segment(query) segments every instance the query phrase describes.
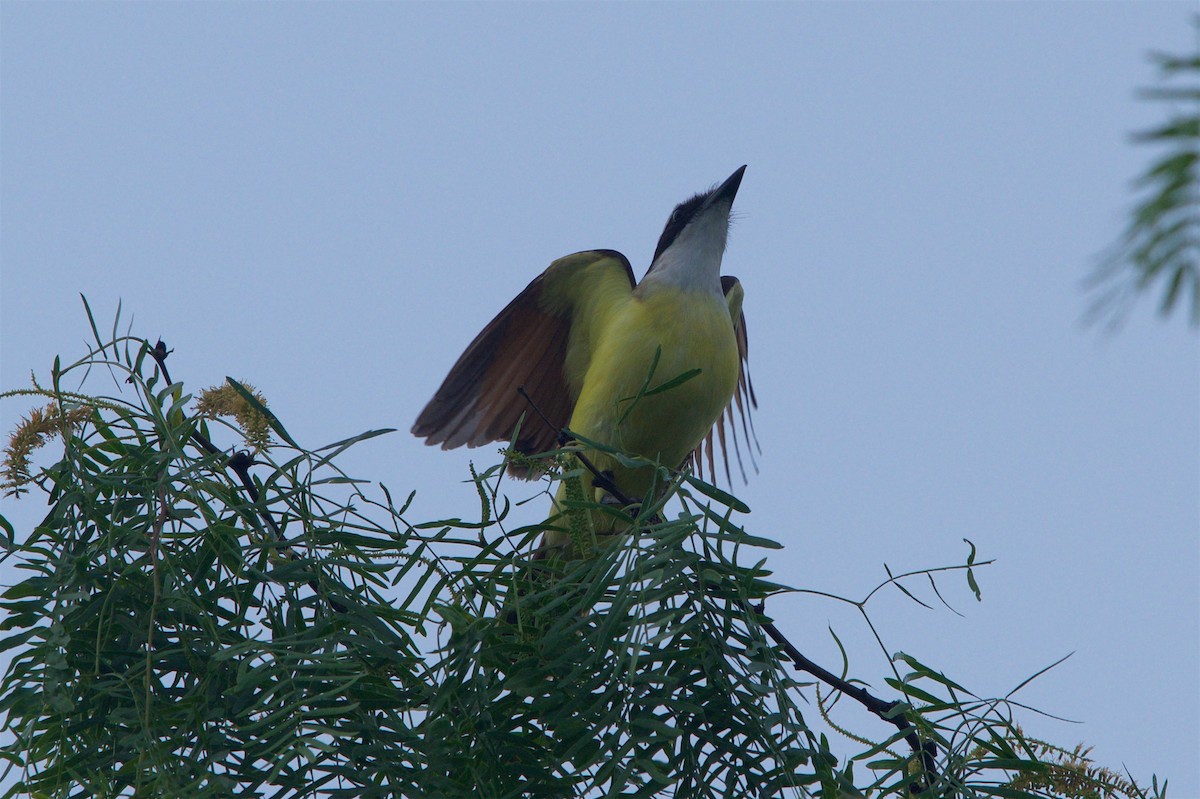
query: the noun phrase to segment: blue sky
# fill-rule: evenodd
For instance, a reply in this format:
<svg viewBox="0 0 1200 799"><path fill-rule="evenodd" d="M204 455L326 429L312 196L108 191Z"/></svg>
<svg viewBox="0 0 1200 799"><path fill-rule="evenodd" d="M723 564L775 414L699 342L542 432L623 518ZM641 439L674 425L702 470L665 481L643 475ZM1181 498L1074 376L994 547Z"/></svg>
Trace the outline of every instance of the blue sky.
<svg viewBox="0 0 1200 799"><path fill-rule="evenodd" d="M1064 744L1087 741L1102 764L1171 778L1172 797L1200 797L1200 461L1200 365L1196 333L1143 307L1113 336L1083 326L1080 282L1125 221L1131 180L1152 157L1127 136L1162 120L1163 110L1134 96L1154 79L1149 51L1189 52L1195 43L1191 3L598 5L354 4L0 4L0 388L22 387L30 370L82 355L87 329L79 292L107 319L120 300L137 333L171 344L173 376L195 389L234 375L258 385L298 440L316 446L377 426L406 430L454 360L484 323L554 258L583 248L619 248L641 274L672 206L748 163L724 270L744 281L762 470L743 491L750 530L786 543L768 562L783 583L858 597L894 571L961 562L968 537L996 564L980 573L985 601L977 604L960 581L945 585L962 618L884 594L871 608L886 640L985 695L1002 694L1066 653L1074 656L1020 693L1025 702L1082 725L1031 716L1026 729ZM472 500L467 461L492 462L493 452L428 450L402 431L351 452L349 471L417 494L417 516L448 517ZM887 663L854 614L827 601L793 594L768 608L809 656L837 664L830 625L851 649L853 673L882 689ZM27 523L40 508L4 499L4 514ZM6 431L28 404L4 401L0 418Z"/></svg>

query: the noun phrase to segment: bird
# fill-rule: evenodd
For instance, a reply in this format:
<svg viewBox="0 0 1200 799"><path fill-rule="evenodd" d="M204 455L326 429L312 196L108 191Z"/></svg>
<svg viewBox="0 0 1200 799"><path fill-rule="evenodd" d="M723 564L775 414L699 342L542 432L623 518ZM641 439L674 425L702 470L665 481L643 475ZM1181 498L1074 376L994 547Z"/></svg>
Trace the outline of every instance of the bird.
<svg viewBox="0 0 1200 799"><path fill-rule="evenodd" d="M733 204L745 171L744 164L719 185L679 203L668 217L645 275L637 281L629 259L612 249L583 250L555 260L486 325L463 352L412 426L412 434L444 449L508 441L520 455L531 456L557 449L564 428L579 441L595 442L674 470L690 464L714 475L714 438L722 447L726 478L730 478L726 425L744 478L735 414L740 416L743 441L758 443L746 421L757 402L748 371L748 345L741 283L736 277L720 275ZM651 499L664 488L656 467L579 445L590 465L582 474L582 496L617 505L616 498ZM589 522L596 541L622 533L615 514L592 512ZM515 477L533 479L542 473L536 461L516 457L506 468ZM546 533L541 551L580 543L561 528ZM551 519L562 512L568 490L565 480L555 499Z"/></svg>

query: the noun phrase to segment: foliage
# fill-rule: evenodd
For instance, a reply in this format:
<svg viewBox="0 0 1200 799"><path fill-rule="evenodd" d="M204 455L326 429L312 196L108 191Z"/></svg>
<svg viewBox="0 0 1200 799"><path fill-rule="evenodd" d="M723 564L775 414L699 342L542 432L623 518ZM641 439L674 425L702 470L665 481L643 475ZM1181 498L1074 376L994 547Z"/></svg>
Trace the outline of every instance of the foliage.
<svg viewBox="0 0 1200 799"><path fill-rule="evenodd" d="M849 733L863 751L840 759L800 712L812 689L793 669L761 605L786 589L770 579L760 552L777 547L734 521L739 501L691 477L673 476L669 500L623 510L579 500L568 515L623 514L634 532L580 560L528 557L545 525L511 528L500 465L475 476L477 516L409 524L411 496L397 505L388 489L352 479L335 466L338 455L381 430L310 451L298 445L256 394L230 380L221 407L235 418L267 425L277 441L255 457L215 449L211 438L237 435L234 425L192 411L192 397L165 377L165 348L116 334L106 341L92 324L96 349L71 366L54 365L48 387L29 390L53 402L35 436L23 426L10 449L23 446L26 468L9 487L41 487L50 505L43 522L20 536L0 517L24 580L6 591L3 648L13 655L0 692L10 796L271 797L762 796L1142 796L1137 786L1088 769L1083 756L1027 739L1015 725L1011 699L985 700L907 655L889 683L905 726L884 741ZM60 435L62 456L36 474L28 465L30 446ZM64 390L68 379L112 375L113 397ZM577 461L564 450L547 482L578 476ZM1048 779L1069 762L1081 788ZM973 576L974 549L967 564L948 571ZM228 387L254 411L232 407ZM905 574L888 581L912 596ZM906 729L930 756L927 770ZM934 569L915 575L936 585Z"/></svg>
<svg viewBox="0 0 1200 799"><path fill-rule="evenodd" d="M1163 153L1133 185L1141 195L1122 236L1100 263L1089 282L1095 297L1090 314L1093 319L1107 317L1114 322L1124 318L1134 298L1154 286L1161 287L1160 313L1167 316L1183 299L1190 304L1190 324L1200 326L1200 50L1188 56L1154 55L1163 81L1191 80L1190 85L1171 85L1143 91L1144 97L1171 103L1171 117L1162 125L1135 135L1134 142L1161 147ZM1200 17L1193 22L1200 42Z"/></svg>

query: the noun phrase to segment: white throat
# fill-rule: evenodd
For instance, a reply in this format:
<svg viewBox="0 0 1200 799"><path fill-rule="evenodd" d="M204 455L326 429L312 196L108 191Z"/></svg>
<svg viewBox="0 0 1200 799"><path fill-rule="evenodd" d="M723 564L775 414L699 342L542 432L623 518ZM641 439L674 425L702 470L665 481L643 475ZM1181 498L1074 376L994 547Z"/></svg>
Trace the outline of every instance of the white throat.
<svg viewBox="0 0 1200 799"><path fill-rule="evenodd" d="M728 233L728 207L715 206L706 209L684 229L670 246L659 255L642 281L642 285L649 283L695 291L709 291L721 296L720 270Z"/></svg>

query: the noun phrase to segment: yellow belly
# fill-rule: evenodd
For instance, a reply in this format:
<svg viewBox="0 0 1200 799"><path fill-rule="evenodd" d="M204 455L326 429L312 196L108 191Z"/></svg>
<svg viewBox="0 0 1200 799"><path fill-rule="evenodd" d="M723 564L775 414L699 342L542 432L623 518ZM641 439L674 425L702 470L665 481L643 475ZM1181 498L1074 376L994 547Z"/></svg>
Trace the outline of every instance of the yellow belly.
<svg viewBox="0 0 1200 799"><path fill-rule="evenodd" d="M647 458L672 468L679 466L710 430L735 392L738 373L738 353L729 310L723 298L713 293L661 289L643 296L635 295L612 311L599 334L569 426L572 431L620 450ZM612 459L596 454L597 468L611 470L618 488L629 497L640 500L651 486L653 470L623 468ZM680 384L655 395L636 397L642 391L658 350L660 354L649 383L650 390L696 368L700 373Z"/></svg>

